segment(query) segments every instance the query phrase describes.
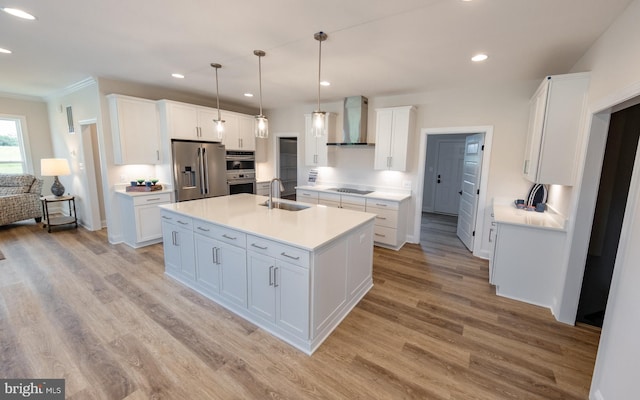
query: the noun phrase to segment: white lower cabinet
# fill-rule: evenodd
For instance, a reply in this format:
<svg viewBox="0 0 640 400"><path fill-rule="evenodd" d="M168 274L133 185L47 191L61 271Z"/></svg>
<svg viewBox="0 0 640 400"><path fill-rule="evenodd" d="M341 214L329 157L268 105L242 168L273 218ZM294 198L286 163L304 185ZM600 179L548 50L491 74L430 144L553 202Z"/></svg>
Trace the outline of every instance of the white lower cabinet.
<svg viewBox="0 0 640 400"><path fill-rule="evenodd" d="M270 181L260 181L256 183L256 193L257 195L268 196L269 194L269 189Z"/></svg>
<svg viewBox="0 0 640 400"><path fill-rule="evenodd" d="M407 201L402 202L376 199L366 199L366 212L376 214L374 233L374 241L379 245L392 248L396 250L403 246L406 241Z"/></svg>
<svg viewBox="0 0 640 400"><path fill-rule="evenodd" d="M313 204L318 204L319 199L318 198L318 192L314 191L300 189L296 189L296 201L301 202L303 202Z"/></svg>
<svg viewBox="0 0 640 400"><path fill-rule="evenodd" d="M566 232L555 230L496 222L496 231L494 249L491 259L491 283L496 286L496 294L510 298L545 307L554 308L556 284L560 279L561 263L566 236Z"/></svg>
<svg viewBox="0 0 640 400"><path fill-rule="evenodd" d="M194 241L191 218L175 214L162 213L163 250L164 249L165 266L168 272L180 279L195 280L195 262Z"/></svg>
<svg viewBox="0 0 640 400"><path fill-rule="evenodd" d="M193 231L195 232L198 269L197 282L203 289L219 295L234 304L245 307L247 303L247 284L246 252L245 247L246 237L244 233L205 222L196 220L193 225Z"/></svg>
<svg viewBox="0 0 640 400"><path fill-rule="evenodd" d="M222 243L219 243L218 255L220 268L220 292L221 296L234 303L246 307L247 303L247 278L246 253L245 249Z"/></svg>
<svg viewBox="0 0 640 400"><path fill-rule="evenodd" d="M119 202L121 209L124 242L131 247L137 248L160 242L162 239L162 234L160 212L158 205L172 202L170 192L156 193L151 192L142 194L130 195L126 193L118 192Z"/></svg>
<svg viewBox="0 0 640 400"><path fill-rule="evenodd" d="M309 315L308 303L309 293L309 273L308 268L301 267L260 253L249 251L247 255L249 271L249 310L257 316L275 324L279 327L299 337L308 337Z"/></svg>

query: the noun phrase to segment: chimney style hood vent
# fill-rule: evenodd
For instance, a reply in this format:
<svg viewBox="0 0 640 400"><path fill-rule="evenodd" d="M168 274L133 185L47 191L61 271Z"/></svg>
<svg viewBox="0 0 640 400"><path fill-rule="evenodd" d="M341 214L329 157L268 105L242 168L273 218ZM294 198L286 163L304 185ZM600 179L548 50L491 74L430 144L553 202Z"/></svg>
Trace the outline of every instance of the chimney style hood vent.
<svg viewBox="0 0 640 400"><path fill-rule="evenodd" d="M337 132L333 135L329 136L327 145L368 145L367 140L368 101L367 97L359 96L352 96L344 99L343 116L343 129L341 134Z"/></svg>

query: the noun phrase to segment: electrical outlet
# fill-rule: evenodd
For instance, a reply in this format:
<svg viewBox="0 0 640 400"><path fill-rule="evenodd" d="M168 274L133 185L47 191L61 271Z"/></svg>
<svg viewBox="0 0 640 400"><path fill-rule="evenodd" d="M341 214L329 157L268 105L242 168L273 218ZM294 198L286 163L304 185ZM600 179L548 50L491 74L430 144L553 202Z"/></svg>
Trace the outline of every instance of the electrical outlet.
<svg viewBox="0 0 640 400"><path fill-rule="evenodd" d="M411 190L412 186L412 181L406 180L408 181L403 181L402 184L403 189Z"/></svg>

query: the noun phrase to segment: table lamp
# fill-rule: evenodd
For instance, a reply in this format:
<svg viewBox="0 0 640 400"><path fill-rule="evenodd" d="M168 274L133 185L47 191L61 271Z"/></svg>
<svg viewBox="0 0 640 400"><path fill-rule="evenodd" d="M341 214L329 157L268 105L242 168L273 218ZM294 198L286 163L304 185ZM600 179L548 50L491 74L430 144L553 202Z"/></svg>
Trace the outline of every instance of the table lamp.
<svg viewBox="0 0 640 400"><path fill-rule="evenodd" d="M57 176L70 175L70 169L69 164L67 159L62 159L51 158L47 159L41 159L41 176L54 176L54 182L51 187L52 194L58 197L63 196L65 189L59 180Z"/></svg>

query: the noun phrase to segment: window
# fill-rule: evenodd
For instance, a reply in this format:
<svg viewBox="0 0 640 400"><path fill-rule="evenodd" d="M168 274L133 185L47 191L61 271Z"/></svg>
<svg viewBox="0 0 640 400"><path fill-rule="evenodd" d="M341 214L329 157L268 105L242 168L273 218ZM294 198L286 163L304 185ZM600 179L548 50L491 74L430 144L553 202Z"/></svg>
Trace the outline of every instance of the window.
<svg viewBox="0 0 640 400"><path fill-rule="evenodd" d="M0 115L0 173L9 173L13 174L28 173L32 173L31 164L28 149L28 145L26 133L26 125L24 117L6 116Z"/></svg>

